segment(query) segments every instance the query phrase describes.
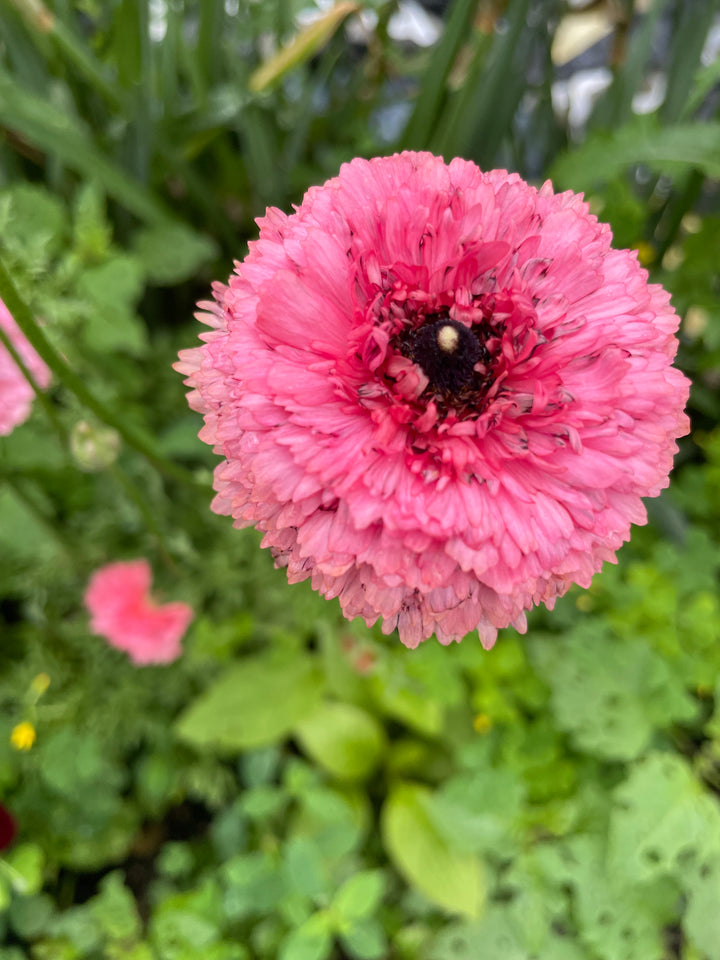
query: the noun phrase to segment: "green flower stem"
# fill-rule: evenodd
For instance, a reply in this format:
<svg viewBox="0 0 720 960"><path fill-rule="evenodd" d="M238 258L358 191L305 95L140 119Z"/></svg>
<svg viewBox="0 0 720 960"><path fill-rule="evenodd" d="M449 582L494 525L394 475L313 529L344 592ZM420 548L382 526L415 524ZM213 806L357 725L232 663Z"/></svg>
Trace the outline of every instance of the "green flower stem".
<svg viewBox="0 0 720 960"><path fill-rule="evenodd" d="M204 485L199 483L190 471L174 463L158 453L150 439L127 423L89 390L84 381L63 359L47 339L35 320L30 310L21 298L8 272L0 258L0 297L29 342L62 384L69 390L104 423L114 428L128 445L144 456L158 470L167 476L198 489L205 489Z"/></svg>

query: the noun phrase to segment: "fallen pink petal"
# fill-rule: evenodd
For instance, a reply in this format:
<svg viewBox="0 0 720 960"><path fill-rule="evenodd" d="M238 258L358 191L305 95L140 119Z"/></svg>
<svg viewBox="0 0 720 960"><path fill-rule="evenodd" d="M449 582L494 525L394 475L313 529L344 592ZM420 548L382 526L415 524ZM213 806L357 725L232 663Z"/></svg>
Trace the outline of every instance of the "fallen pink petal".
<svg viewBox="0 0 720 960"><path fill-rule="evenodd" d="M0 436L8 435L29 417L35 394L32 387L4 344L0 341ZM49 385L51 378L50 370L29 343L2 301L0 299L0 327L9 339L20 358L41 389L46 389Z"/></svg>
<svg viewBox="0 0 720 960"><path fill-rule="evenodd" d="M152 572L147 560L139 560L111 563L97 570L90 579L85 595L85 604L91 616L90 627L93 632L103 637L113 646L127 653L135 665L164 664L176 660L182 652L181 641L194 615L191 606L181 602L158 604L153 601L150 595Z"/></svg>
<svg viewBox="0 0 720 960"><path fill-rule="evenodd" d="M690 383L673 365L678 319L663 288L649 284L634 251L612 249L610 227L597 221L580 195L554 192L549 181L539 190L503 170L484 172L460 158L448 164L428 153L404 153L388 158L352 161L322 187L312 188L292 216L271 208L260 222L260 237L227 284L214 285L215 302L202 303L199 318L211 327L202 346L182 352L177 369L188 377L190 406L206 416L201 436L224 460L215 470L213 510L258 528L291 582L309 578L321 595L338 598L346 618L379 619L410 648L434 634L446 644L476 629L487 648L505 625L525 631L525 611L540 602L550 607L574 582L584 587L647 516L641 500L666 488L678 437L690 429L684 410Z"/></svg>

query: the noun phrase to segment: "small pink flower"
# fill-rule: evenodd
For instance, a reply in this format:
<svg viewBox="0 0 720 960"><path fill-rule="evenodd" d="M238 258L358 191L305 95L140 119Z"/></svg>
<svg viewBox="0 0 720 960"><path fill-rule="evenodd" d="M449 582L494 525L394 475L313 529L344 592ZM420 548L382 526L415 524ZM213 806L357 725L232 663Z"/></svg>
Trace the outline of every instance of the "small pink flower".
<svg viewBox="0 0 720 960"><path fill-rule="evenodd" d="M271 208L260 222L260 237L227 284L214 284L214 302L202 302L203 345L182 352L176 368L187 377L190 405L206 417L200 436L224 459L215 469L213 510L233 516L236 527L255 525L292 583L309 577L316 591L338 599L346 616L378 620L411 648L432 634L445 644L476 629L485 648L492 646L500 627L526 628L525 611L538 603L551 606L575 582L583 587L647 516L641 498L657 496L667 485L677 438L689 431L684 409L690 383L673 365L678 319L663 288L649 283L634 251L612 249L610 228L591 214L581 195L554 192L550 182L537 189L503 170L483 172L469 162L410 152L391 157L352 161L322 187L311 188L291 216Z"/></svg>
<svg viewBox="0 0 720 960"><path fill-rule="evenodd" d="M33 389L2 342L0 342L0 436L9 435L15 427L22 423L29 417L34 394ZM0 326L11 342L25 365L41 388L46 389L50 382L51 376L50 371L26 339L4 304L0 299Z"/></svg>
<svg viewBox="0 0 720 960"><path fill-rule="evenodd" d="M128 653L132 661L138 665L173 662L181 653L181 639L193 617L193 609L186 604L179 602L156 605L149 596L152 577L151 569L146 560L111 563L97 570L90 579L85 595L85 604L91 616L91 629L106 639L111 645Z"/></svg>

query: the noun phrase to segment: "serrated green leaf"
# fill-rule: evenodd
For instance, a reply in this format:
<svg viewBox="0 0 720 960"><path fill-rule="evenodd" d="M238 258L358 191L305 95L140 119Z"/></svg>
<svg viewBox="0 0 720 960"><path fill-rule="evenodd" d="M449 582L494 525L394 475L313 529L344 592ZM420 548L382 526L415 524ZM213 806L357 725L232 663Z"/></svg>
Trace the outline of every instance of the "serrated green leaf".
<svg viewBox="0 0 720 960"><path fill-rule="evenodd" d="M687 764L681 757L668 753L654 753L635 765L628 777L615 791L609 831L609 862L632 882L643 882L663 876L676 876L680 882L689 865L720 854L720 805L695 777Z"/></svg>
<svg viewBox="0 0 720 960"><path fill-rule="evenodd" d="M507 856L514 844L513 837L520 814L525 791L519 774L509 769L494 769L489 767L464 774L460 774L447 781L433 797L429 809L438 830L446 837L447 841L460 849L476 852L493 852Z"/></svg>
<svg viewBox="0 0 720 960"><path fill-rule="evenodd" d="M684 884L689 893L689 903L683 918L683 929L696 947L711 960L720 960L720 857L693 871Z"/></svg>
<svg viewBox="0 0 720 960"><path fill-rule="evenodd" d="M9 229L13 237L24 246L41 247L49 254L57 251L62 244L66 229L66 218L64 206L60 200L48 191L38 186L24 183L15 185L0 193L0 199L8 199L10 206L10 220Z"/></svg>
<svg viewBox="0 0 720 960"><path fill-rule="evenodd" d="M385 847L394 865L408 883L424 894L429 900L450 913L476 917L480 916L485 896L485 887L481 861L475 855L462 852L452 847L437 829L428 810L433 795L428 788L412 783L401 783L391 790L382 811L382 834Z"/></svg>
<svg viewBox="0 0 720 960"><path fill-rule="evenodd" d="M674 722L690 721L697 715L697 705L686 692L681 677L641 639L620 642L612 635L605 621L595 618L586 620L563 636L548 641L539 636L531 648L533 663L551 689L553 710L559 727L568 732L582 750L611 759L626 760L636 757L647 747L655 730L665 728Z"/></svg>
<svg viewBox="0 0 720 960"><path fill-rule="evenodd" d="M296 736L304 750L318 763L334 776L344 780L362 780L371 775L378 765L386 746L386 740L383 728L375 718L366 711L352 704L335 702L329 702L324 704L296 728Z"/></svg>
<svg viewBox="0 0 720 960"><path fill-rule="evenodd" d="M141 930L141 923L135 899L125 884L122 875L118 870L103 878L100 884L100 894L92 900L92 910L95 918L106 937L112 940L129 940L139 937Z"/></svg>
<svg viewBox="0 0 720 960"><path fill-rule="evenodd" d="M323 682L314 659L305 655L289 656L260 655L248 658L231 666L193 702L181 716L176 726L178 736L199 748L231 752L269 745L281 739L316 709L321 699Z"/></svg>
<svg viewBox="0 0 720 960"><path fill-rule="evenodd" d="M147 347L147 334L143 324L133 311L143 289L142 272L139 261L127 256L119 256L102 264L85 270L78 284L79 293L89 301L91 306L87 314L84 334L86 343L93 349L101 353L118 349L135 354L141 353Z"/></svg>
<svg viewBox="0 0 720 960"><path fill-rule="evenodd" d="M602 960L635 960L639 957L655 960L661 960L664 954L663 929L674 918L678 896L678 887L665 879L639 886L631 880L623 862L608 866L601 838L588 835L580 835L565 843L556 845L554 852L557 859L546 875L560 888L571 887L573 894L573 913L576 917L580 939Z"/></svg>
<svg viewBox="0 0 720 960"><path fill-rule="evenodd" d="M613 133L593 136L581 146L557 159L550 170L550 176L558 189L588 190L593 184L613 179L632 165L644 164L656 172L670 172L697 168L709 177L720 178L720 123L712 122L661 127L651 120L642 118L617 129Z"/></svg>

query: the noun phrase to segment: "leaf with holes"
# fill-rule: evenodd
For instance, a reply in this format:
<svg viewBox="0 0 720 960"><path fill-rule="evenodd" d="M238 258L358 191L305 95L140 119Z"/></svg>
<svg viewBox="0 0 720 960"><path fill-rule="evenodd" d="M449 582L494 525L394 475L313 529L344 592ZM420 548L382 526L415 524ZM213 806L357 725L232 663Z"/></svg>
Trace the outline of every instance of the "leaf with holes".
<svg viewBox="0 0 720 960"><path fill-rule="evenodd" d="M581 941L603 960L662 960L664 953L663 927L675 919L679 891L675 884L666 879L638 886L627 879L623 864L607 866L603 842L594 836L580 835L565 843L553 845L540 860L544 865L548 879L573 891L572 911Z"/></svg>
<svg viewBox="0 0 720 960"><path fill-rule="evenodd" d="M683 929L694 945L711 960L720 960L720 856L703 864L695 871L690 871L686 877L684 885L689 895L689 903L683 919Z"/></svg>
<svg viewBox="0 0 720 960"><path fill-rule="evenodd" d="M663 876L674 875L680 882L688 869L720 854L720 805L695 777L687 763L681 757L667 753L654 753L636 765L627 779L615 791L609 831L609 862L611 869L621 870L631 883L640 883Z"/></svg>
<svg viewBox="0 0 720 960"><path fill-rule="evenodd" d="M681 677L641 639L617 640L605 623L598 619L588 619L561 637L554 637L551 645L538 636L531 649L532 659L539 673L551 688L553 713L560 728L568 732L581 750L609 759L628 760L637 756L647 747L656 729L665 729L673 723L691 721L697 713L697 705L686 692Z"/></svg>

